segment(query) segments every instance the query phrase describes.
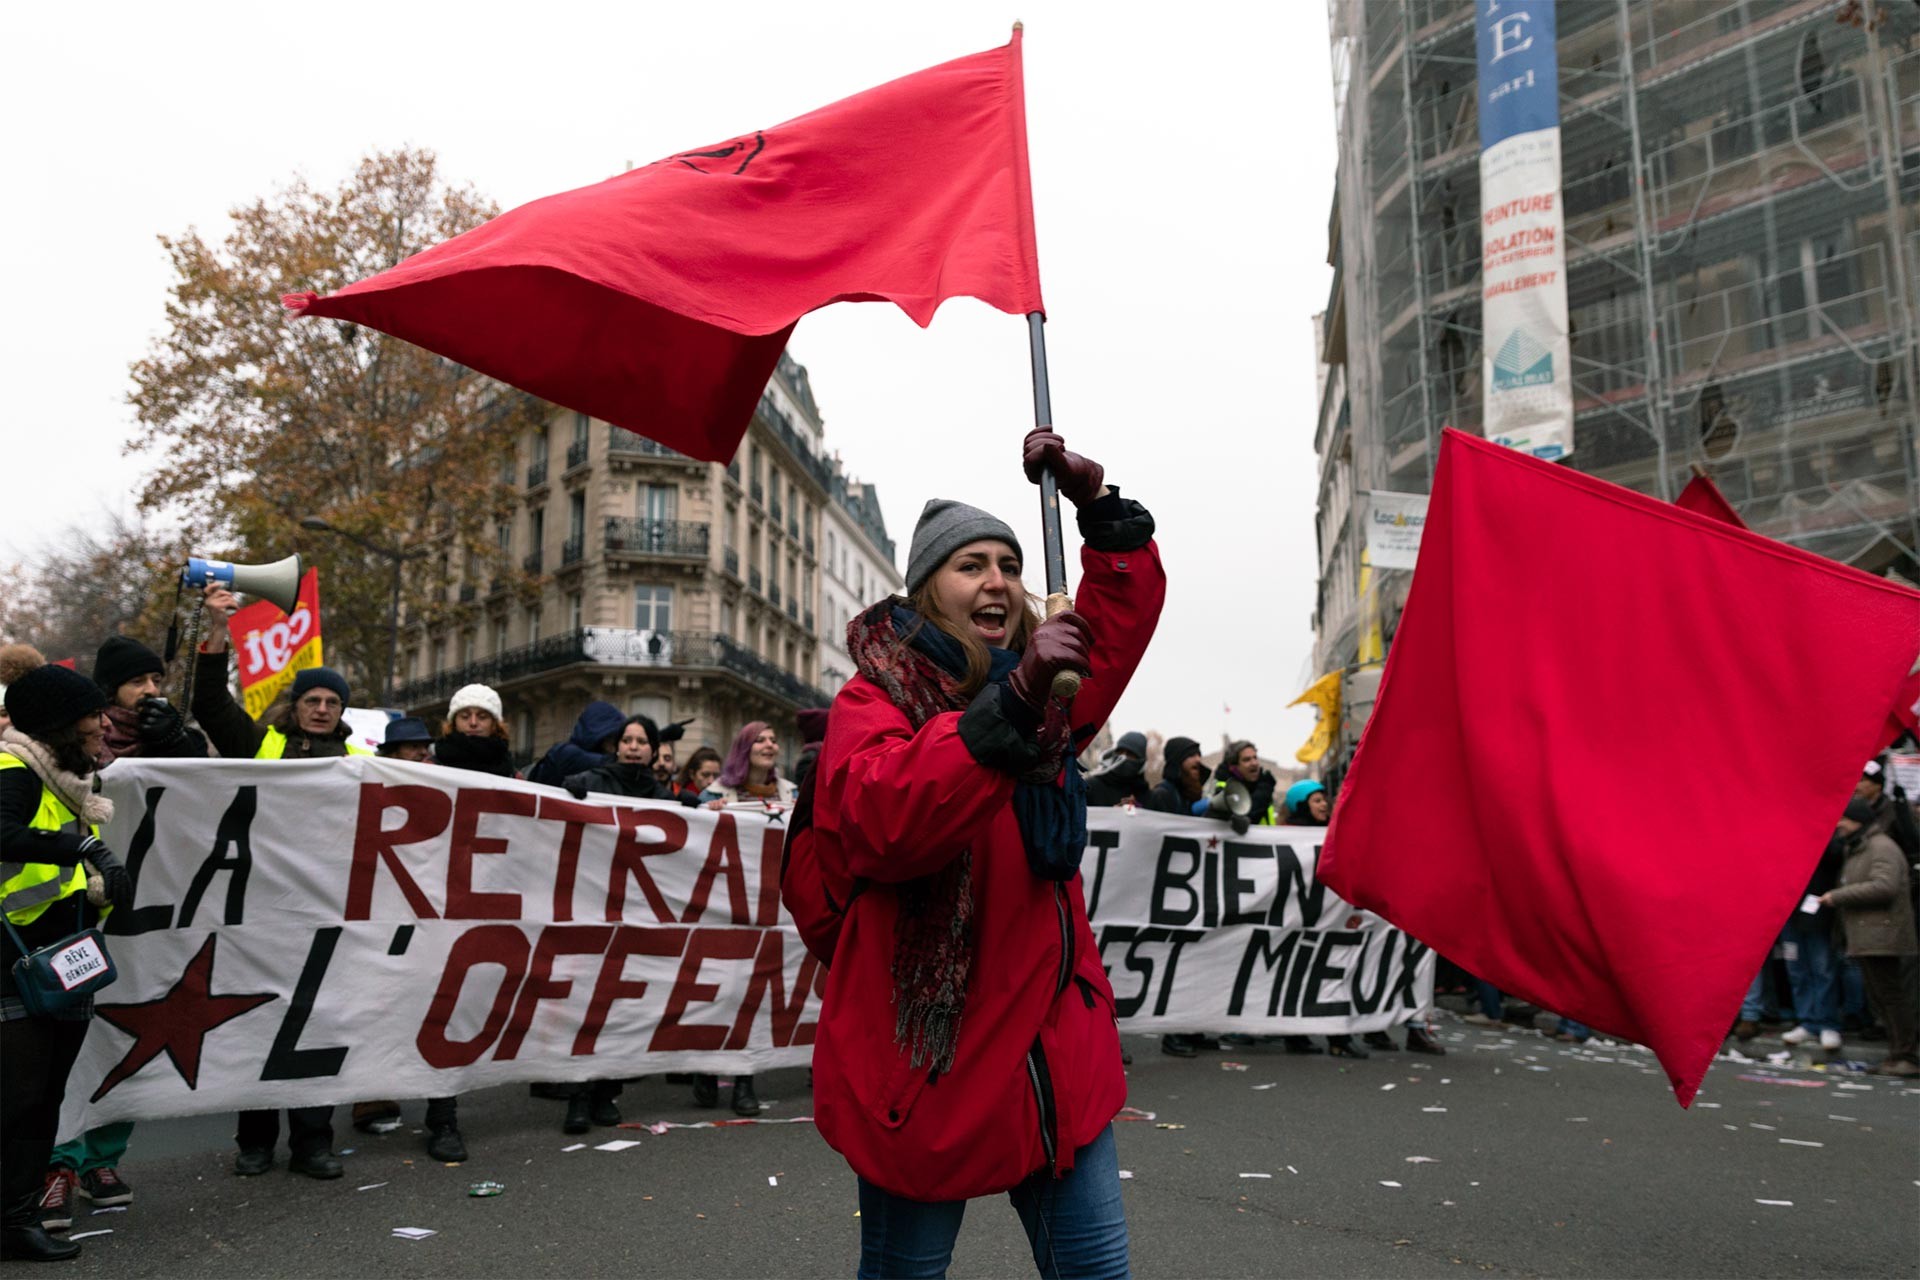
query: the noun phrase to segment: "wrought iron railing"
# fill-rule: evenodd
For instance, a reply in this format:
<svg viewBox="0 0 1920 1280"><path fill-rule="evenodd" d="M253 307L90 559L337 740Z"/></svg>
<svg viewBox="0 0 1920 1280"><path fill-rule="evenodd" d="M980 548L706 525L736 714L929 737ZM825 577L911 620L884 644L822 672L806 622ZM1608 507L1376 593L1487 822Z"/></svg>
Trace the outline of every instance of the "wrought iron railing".
<svg viewBox="0 0 1920 1280"><path fill-rule="evenodd" d="M562 567L570 566L582 562L584 555L584 534L578 534L569 538L563 543L561 555L561 563Z"/></svg>
<svg viewBox="0 0 1920 1280"><path fill-rule="evenodd" d="M531 489L539 487L547 482L548 474L548 463L543 459L530 465L527 477L527 487Z"/></svg>
<svg viewBox="0 0 1920 1280"><path fill-rule="evenodd" d="M709 554L710 526L703 522L660 520L637 517L607 517L605 527L605 546L609 553L704 559Z"/></svg>
<svg viewBox="0 0 1920 1280"><path fill-rule="evenodd" d="M567 469L571 470L587 463L589 451L589 442L585 440L576 440L569 445L566 457Z"/></svg>

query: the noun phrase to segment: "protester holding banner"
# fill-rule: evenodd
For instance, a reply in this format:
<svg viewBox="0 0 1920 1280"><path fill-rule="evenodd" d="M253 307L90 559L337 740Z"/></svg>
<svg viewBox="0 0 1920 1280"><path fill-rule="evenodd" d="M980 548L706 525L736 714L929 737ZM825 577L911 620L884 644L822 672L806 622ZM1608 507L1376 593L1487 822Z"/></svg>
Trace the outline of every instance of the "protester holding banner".
<svg viewBox="0 0 1920 1280"><path fill-rule="evenodd" d="M777 763L779 750L776 731L763 721L747 723L737 734L716 781L702 793L701 801L714 809L731 804L774 803L791 805L796 793L795 783L778 775Z"/></svg>
<svg viewBox="0 0 1920 1280"><path fill-rule="evenodd" d="M674 782L674 793L684 806L698 807L702 793L717 782L723 763L719 753L711 747L701 746L690 755Z"/></svg>
<svg viewBox="0 0 1920 1280"><path fill-rule="evenodd" d="M390 721L386 727L384 740L375 753L380 757L398 759L416 763L426 763L433 759L434 738L426 723L417 717L400 717Z"/></svg>
<svg viewBox="0 0 1920 1280"><path fill-rule="evenodd" d="M1252 801L1249 817L1252 824L1279 824L1280 818L1274 804L1278 781L1260 762L1257 748L1253 743L1243 740L1231 743L1214 776L1214 791L1224 790L1229 780L1237 780L1247 787ZM1195 816L1206 813L1202 808Z"/></svg>
<svg viewBox="0 0 1920 1280"><path fill-rule="evenodd" d="M470 684L457 691L450 701L447 722L434 748L434 760L450 767L510 778L518 776L513 764L509 735L505 725L501 698L495 690L483 684Z"/></svg>
<svg viewBox="0 0 1920 1280"><path fill-rule="evenodd" d="M1191 814L1195 803L1204 799L1207 790L1208 772L1198 742L1190 738L1176 736L1168 740L1164 748L1161 780L1151 791L1146 801L1147 807L1159 812L1181 815Z"/></svg>
<svg viewBox="0 0 1920 1280"><path fill-rule="evenodd" d="M203 733L187 727L183 714L166 701L164 683L167 667L158 654L132 638L114 634L101 644L96 655L93 678L109 701L104 765L121 756L206 758L209 746Z"/></svg>
<svg viewBox="0 0 1920 1280"><path fill-rule="evenodd" d="M1127 1233L1110 1122L1126 1097L1112 992L1088 923L1079 872L1087 817L1074 756L1074 726L1096 727L1109 717L1152 637L1166 591L1150 514L1103 483L1103 469L1042 428L1026 438L1023 462L1030 481L1048 469L1079 512L1083 572L1077 608L1042 622L1022 581L1023 551L1012 529L989 513L954 501L929 501L913 534L904 599L888 598L858 616L848 633L859 674L838 694L817 776L814 841L821 872L859 877L869 886L851 903L835 947L814 1055L817 1125L859 1176L862 1275L943 1275L968 1199L1009 1190L1044 1273L1111 1277L1128 1273ZM1051 696L1054 677L1069 670L1085 674L1071 705Z"/></svg>
<svg viewBox="0 0 1920 1280"><path fill-rule="evenodd" d="M187 727L180 712L167 703L164 693L165 662L153 651L130 637L113 635L101 644L96 655L92 678L108 701L101 767L124 757L205 758L209 748L204 734ZM134 1124L123 1121L91 1129L55 1148L41 1202L41 1224L49 1229L69 1227L75 1198L81 1193L98 1208L130 1204L134 1193L118 1171L130 1141Z"/></svg>
<svg viewBox="0 0 1920 1280"><path fill-rule="evenodd" d="M73 936L98 924L108 906L130 906L134 887L117 857L99 838L99 825L111 818L112 804L92 792L91 781L104 748L108 699L95 682L59 666L40 665L9 681L4 700L10 723L0 734L0 905L6 920L0 935L0 1257L52 1261L77 1255L79 1245L49 1237L41 1221L41 1202L47 1185L64 1174L48 1175L66 1083L92 1018L93 1002L78 972L54 971L61 987L23 989L14 967L24 955L79 940ZM86 967L100 965L95 954Z"/></svg>
<svg viewBox="0 0 1920 1280"><path fill-rule="evenodd" d="M350 689L343 676L327 667L300 670L291 683L291 704L268 726L257 725L233 699L227 687L228 616L237 604L231 592L213 582L206 589L207 637L202 641L193 693L193 714L223 758L312 759L371 753L348 741L349 731L341 715L350 701ZM331 1106L288 1108L290 1169L321 1180L341 1177L343 1167L332 1151ZM238 1177L262 1174L272 1168L279 1132L279 1115L273 1109L241 1112L236 1137L239 1152L233 1170Z"/></svg>
<svg viewBox="0 0 1920 1280"><path fill-rule="evenodd" d="M599 792L631 798L669 800L677 798L670 787L660 783L653 770L654 743L659 730L649 716L635 715L628 718L617 741L613 762L592 767L569 776L562 785L577 798L583 798L590 792Z"/></svg>
<svg viewBox="0 0 1920 1280"><path fill-rule="evenodd" d="M627 717L612 703L594 700L582 710L568 738L552 747L526 774L529 781L554 786L561 786L566 778L580 772L614 762L618 740L625 727Z"/></svg>

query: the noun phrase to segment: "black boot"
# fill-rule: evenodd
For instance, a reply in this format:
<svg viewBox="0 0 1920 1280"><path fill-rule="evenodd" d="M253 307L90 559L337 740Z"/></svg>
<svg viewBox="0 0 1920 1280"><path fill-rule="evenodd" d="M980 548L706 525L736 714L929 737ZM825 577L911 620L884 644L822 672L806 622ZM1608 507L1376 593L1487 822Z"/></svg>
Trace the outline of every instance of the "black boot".
<svg viewBox="0 0 1920 1280"><path fill-rule="evenodd" d="M1162 1035L1160 1042L1161 1051L1165 1054L1181 1058L1192 1058L1197 1056L1196 1036L1176 1033Z"/></svg>
<svg viewBox="0 0 1920 1280"><path fill-rule="evenodd" d="M1373 1050L1388 1052L1398 1052L1400 1047L1386 1031L1374 1031L1363 1034L1363 1043Z"/></svg>
<svg viewBox="0 0 1920 1280"><path fill-rule="evenodd" d="M9 1140L0 1145L0 1165L4 1165L4 1183L0 1183L0 1259L28 1261L60 1261L78 1257L82 1250L79 1244L52 1236L40 1225L39 1204L52 1144L47 1140Z"/></svg>
<svg viewBox="0 0 1920 1280"><path fill-rule="evenodd" d="M739 1075L734 1078L732 1094L732 1109L736 1115L747 1117L759 1115L763 1108L757 1097L753 1075Z"/></svg>
<svg viewBox="0 0 1920 1280"><path fill-rule="evenodd" d="M1409 1023L1407 1029L1407 1049L1411 1052L1440 1056L1446 1055L1446 1049L1425 1026Z"/></svg>
<svg viewBox="0 0 1920 1280"><path fill-rule="evenodd" d="M616 1099L622 1089L621 1083L612 1081L596 1081L591 1084L589 1093L590 1115L593 1124L603 1127L615 1127L621 1123L622 1117Z"/></svg>
<svg viewBox="0 0 1920 1280"><path fill-rule="evenodd" d="M570 1135L580 1135L589 1132L592 1126L591 1109L591 1100L586 1086L580 1085L568 1096L566 1113L563 1122L563 1133Z"/></svg>
<svg viewBox="0 0 1920 1280"><path fill-rule="evenodd" d="M692 1084L692 1099L696 1106L709 1109L717 1106L718 1096L718 1083L715 1075L701 1073L693 1075Z"/></svg>
<svg viewBox="0 0 1920 1280"><path fill-rule="evenodd" d="M1305 1035L1289 1035L1283 1037L1284 1051L1289 1054L1300 1055L1318 1055L1325 1051L1313 1044L1310 1038Z"/></svg>
<svg viewBox="0 0 1920 1280"><path fill-rule="evenodd" d="M1331 1056L1353 1059L1364 1059L1370 1057L1370 1052L1355 1043L1350 1035L1329 1035L1327 1039L1327 1051Z"/></svg>

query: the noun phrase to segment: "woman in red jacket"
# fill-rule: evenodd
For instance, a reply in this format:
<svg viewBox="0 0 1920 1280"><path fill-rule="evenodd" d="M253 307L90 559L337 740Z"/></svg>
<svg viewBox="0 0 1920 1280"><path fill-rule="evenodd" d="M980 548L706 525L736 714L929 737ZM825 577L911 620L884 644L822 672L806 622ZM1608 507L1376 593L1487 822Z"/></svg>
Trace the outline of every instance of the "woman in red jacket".
<svg viewBox="0 0 1920 1280"><path fill-rule="evenodd" d="M863 1276L943 1276L968 1198L1010 1191L1042 1275L1125 1276L1129 1259L1111 1122L1126 1097L1111 990L1088 923L1077 866L1085 840L1085 793L1071 757L1109 716L1151 639L1166 587L1147 511L1104 484L1101 466L1066 450L1060 436L1040 429L1026 437L1023 462L1032 481L1047 467L1078 510L1084 547L1078 609L1041 623L1022 581L1022 550L1011 528L983 511L944 499L929 502L915 531L907 574L908 600L888 599L855 619L848 640L860 672L836 697L818 769L815 833L822 865L845 868L862 888L849 907L834 951L814 1056L817 1127L859 1175ZM1086 677L1072 704L1051 698L1052 678L1067 669Z"/></svg>

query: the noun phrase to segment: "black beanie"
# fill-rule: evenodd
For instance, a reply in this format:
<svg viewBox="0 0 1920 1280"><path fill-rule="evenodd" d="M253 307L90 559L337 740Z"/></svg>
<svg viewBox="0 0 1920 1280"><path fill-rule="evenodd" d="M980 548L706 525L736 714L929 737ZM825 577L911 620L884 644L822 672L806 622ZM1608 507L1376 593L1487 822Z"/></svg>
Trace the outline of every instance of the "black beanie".
<svg viewBox="0 0 1920 1280"><path fill-rule="evenodd" d="M148 673L165 676L166 668L159 655L138 641L127 636L115 635L108 638L99 648L93 670L93 680L111 700L121 684Z"/></svg>
<svg viewBox="0 0 1920 1280"><path fill-rule="evenodd" d="M1859 823L1862 827L1871 825L1876 817L1868 801L1857 796L1849 801L1845 808L1843 815L1846 819Z"/></svg>
<svg viewBox="0 0 1920 1280"><path fill-rule="evenodd" d="M343 707L351 704L349 686L343 677L333 669L321 666L303 669L296 674L292 686L291 698L296 701L305 693L315 688L324 688L333 691L340 697Z"/></svg>
<svg viewBox="0 0 1920 1280"><path fill-rule="evenodd" d="M96 682L65 667L49 664L35 668L7 687L4 703L14 726L29 737L40 738L69 726L83 717L104 710L108 700Z"/></svg>

